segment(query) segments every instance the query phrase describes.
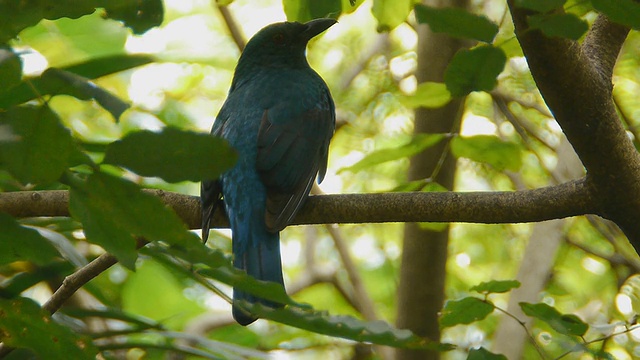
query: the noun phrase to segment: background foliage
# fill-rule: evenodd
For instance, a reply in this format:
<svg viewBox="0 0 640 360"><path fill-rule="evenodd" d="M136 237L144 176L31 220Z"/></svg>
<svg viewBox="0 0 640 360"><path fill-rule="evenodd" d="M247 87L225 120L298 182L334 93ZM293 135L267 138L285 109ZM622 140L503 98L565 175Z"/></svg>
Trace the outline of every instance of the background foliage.
<svg viewBox="0 0 640 360"><path fill-rule="evenodd" d="M445 140L459 163L454 190L511 190L540 187L557 181L558 165L564 162L562 134L538 93L513 32L504 0L475 1L470 10L433 8L410 0L322 1L85 1L0 3L0 89L0 188L3 192L69 189L71 218L16 218L0 213L0 334L6 358L21 358L29 354L49 358L94 358L98 351L104 358L164 358L168 352L191 358L258 358L274 355L284 358L356 358L370 352L370 344L442 350L445 358L493 359L501 356L491 353L500 321L509 321L508 294L521 284L515 280L534 227L528 224L491 225L452 224L446 285L448 301L441 313L442 344L393 328L402 228L400 224L347 225L338 227L289 227L283 234L283 256L290 299L280 287L254 282L231 268L229 232L216 232L206 248L158 198L140 190L148 187L197 195L199 179L215 177L233 164L235 153L221 140L205 136L226 96L240 48L229 32L236 25L247 38L269 22L333 16L341 22L309 46L309 61L328 83L337 105L339 126L331 145L330 168L322 187L325 192L443 191L432 179L407 182L408 158ZM559 247L537 302L520 304L529 334L526 358L599 356L626 359L640 356L640 331L634 328L639 302L638 258L619 231L592 217L576 217L561 222ZM632 1L518 1L519 5L540 12L529 23L549 36L581 39L599 10L614 20L639 29L638 5ZM415 83L417 23L428 23L432 30L478 43L453 57L443 83ZM640 36L632 30L615 66L615 101L632 137L640 121L637 95L640 90ZM42 306L65 278L106 251L116 256L118 263L83 287L52 318ZM462 122L450 133L412 137L414 107L437 108L466 95ZM286 310L253 309L267 319L249 328L239 327L230 318L229 286L238 286L290 305ZM379 321L363 322L362 293L373 302ZM424 223L430 229L441 229L440 224ZM564 6L564 14L546 12ZM141 238L151 243L139 250ZM415 286L430 286L427 278Z"/></svg>

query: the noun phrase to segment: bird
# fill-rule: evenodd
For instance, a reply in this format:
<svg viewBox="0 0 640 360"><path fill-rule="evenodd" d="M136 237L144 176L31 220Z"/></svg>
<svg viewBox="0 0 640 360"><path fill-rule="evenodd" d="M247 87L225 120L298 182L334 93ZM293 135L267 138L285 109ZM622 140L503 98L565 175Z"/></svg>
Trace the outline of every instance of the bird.
<svg viewBox="0 0 640 360"><path fill-rule="evenodd" d="M247 43L238 61L227 97L212 126L211 135L224 138L238 152L238 159L234 166L215 180L201 181L202 232L203 241L207 241L212 217L219 207L226 211L232 233L233 266L260 280L278 283L284 287L281 261L279 232L289 225L306 200L315 179L320 184L326 174L329 143L335 131L335 106L329 88L321 76L309 66L306 56L306 48L309 41L335 24L336 20L322 17L305 23L295 22L273 23L261 29ZM249 325L259 317L243 308L241 301L279 308L285 306L233 288L232 315L240 325Z"/></svg>

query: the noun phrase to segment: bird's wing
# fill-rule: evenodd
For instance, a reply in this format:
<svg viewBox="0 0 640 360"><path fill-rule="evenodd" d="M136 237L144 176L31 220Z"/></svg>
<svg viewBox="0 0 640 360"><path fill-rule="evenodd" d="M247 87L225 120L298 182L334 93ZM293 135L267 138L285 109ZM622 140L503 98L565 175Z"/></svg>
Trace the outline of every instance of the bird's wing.
<svg viewBox="0 0 640 360"><path fill-rule="evenodd" d="M214 180L210 180L202 181L201 186L201 194L200 198L201 202L202 216L201 220L202 238L205 243L208 238L210 227L210 223L217 208L220 207L222 198L222 183L219 178ZM221 136L225 124L228 118L223 109L217 117L211 132L212 136Z"/></svg>
<svg viewBox="0 0 640 360"><path fill-rule="evenodd" d="M302 205L312 186L317 173L320 182L326 170L329 140L333 134L335 125L335 113L333 103L327 91L324 99L319 106L303 112L296 116L285 118L286 111L275 111L265 110L262 120L258 138L257 168L267 189L267 199L265 219L267 227L270 231L279 231L288 225Z"/></svg>

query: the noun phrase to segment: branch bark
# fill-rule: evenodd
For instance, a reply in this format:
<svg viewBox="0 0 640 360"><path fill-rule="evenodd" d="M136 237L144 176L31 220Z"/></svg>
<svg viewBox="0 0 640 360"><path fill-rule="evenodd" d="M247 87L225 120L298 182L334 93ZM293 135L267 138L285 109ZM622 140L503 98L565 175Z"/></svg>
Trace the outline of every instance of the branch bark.
<svg viewBox="0 0 640 360"><path fill-rule="evenodd" d="M618 118L612 96L612 75L617 56L629 32L628 28L611 22L601 14L590 30L582 45L575 41L554 37L547 37L540 31L529 28L527 18L533 12L517 7L514 0L508 2L515 27L515 32L528 62L533 77L545 101L577 153L587 171L587 182L593 187L599 214L610 219L620 226L636 250L640 249L640 224L637 220L640 214L640 157Z"/></svg>
<svg viewBox="0 0 640 360"><path fill-rule="evenodd" d="M350 194L310 196L305 205L293 221L291 225L341 223L430 222L517 223L541 221L588 214L600 215L593 190L586 178L561 184L531 190L498 192L417 192L362 194ZM68 192L64 190L31 191L0 193L0 211L18 218L69 216L68 203ZM189 228L196 229L200 227L200 203L198 197L159 190L145 190L157 196L183 219ZM212 222L212 226L219 228L228 227L228 222L224 215L218 212Z"/></svg>

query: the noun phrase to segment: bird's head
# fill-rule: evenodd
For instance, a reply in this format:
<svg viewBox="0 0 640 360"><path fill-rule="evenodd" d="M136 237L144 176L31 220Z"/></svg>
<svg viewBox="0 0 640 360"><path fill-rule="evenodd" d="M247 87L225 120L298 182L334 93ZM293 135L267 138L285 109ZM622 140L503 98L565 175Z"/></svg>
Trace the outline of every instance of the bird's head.
<svg viewBox="0 0 640 360"><path fill-rule="evenodd" d="M336 23L334 19L322 18L324 19L316 19L303 24L298 22L283 22L271 24L265 27L253 36L247 44L239 60L238 67L241 67L245 63L249 63L260 66L286 66L301 67L307 65L305 54L306 47L309 40L321 33Z"/></svg>

